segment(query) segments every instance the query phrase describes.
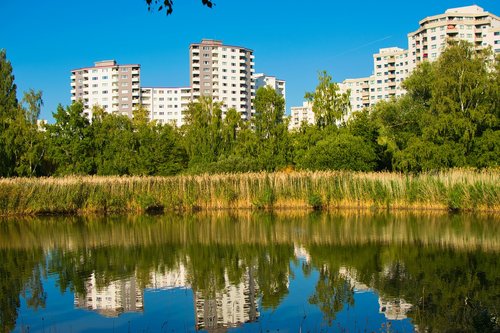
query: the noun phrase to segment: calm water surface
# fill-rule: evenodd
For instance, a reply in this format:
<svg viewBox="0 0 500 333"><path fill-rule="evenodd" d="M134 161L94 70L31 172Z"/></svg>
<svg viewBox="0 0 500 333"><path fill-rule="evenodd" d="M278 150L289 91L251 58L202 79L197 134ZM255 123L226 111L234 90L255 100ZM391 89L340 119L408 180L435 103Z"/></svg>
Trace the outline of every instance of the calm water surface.
<svg viewBox="0 0 500 333"><path fill-rule="evenodd" d="M52 218L0 221L0 332L190 332L195 331L302 332L497 332L500 328L500 221L494 217L472 215L360 213L350 211L327 214L297 212L259 213L227 213L100 218Z"/></svg>

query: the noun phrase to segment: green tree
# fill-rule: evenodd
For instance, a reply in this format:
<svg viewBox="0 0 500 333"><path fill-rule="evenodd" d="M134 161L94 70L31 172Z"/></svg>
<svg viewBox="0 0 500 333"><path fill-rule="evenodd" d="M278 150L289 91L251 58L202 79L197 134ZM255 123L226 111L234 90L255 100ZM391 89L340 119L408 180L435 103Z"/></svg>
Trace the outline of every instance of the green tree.
<svg viewBox="0 0 500 333"><path fill-rule="evenodd" d="M102 175L124 175L131 174L137 158L136 149L136 143L131 119L123 115L117 115L106 113L102 107L94 106L92 112L93 117L91 127L94 151L94 160L97 174Z"/></svg>
<svg viewBox="0 0 500 333"><path fill-rule="evenodd" d="M44 174L43 166L47 149L47 145L46 134L43 129L39 127L38 118L43 105L42 92L31 89L24 93L23 101L23 107L20 113L24 115L24 119L19 118L15 121L21 128L20 132L22 140L23 152L16 164L16 173L21 176L35 176Z"/></svg>
<svg viewBox="0 0 500 333"><path fill-rule="evenodd" d="M321 128L328 126L335 126L344 120L344 118L349 112L351 107L349 97L350 93L341 93L338 84L332 81L332 77L325 71L321 71L318 76L318 84L314 92L310 92L305 94L306 99L312 102L312 109L314 113L317 126Z"/></svg>
<svg viewBox="0 0 500 333"><path fill-rule="evenodd" d="M0 176L10 176L14 174L14 157L7 142L9 133L8 130L18 112L18 103L16 95L17 87L14 81L14 77L11 63L6 59L6 52L4 49L0 49Z"/></svg>
<svg viewBox="0 0 500 333"><path fill-rule="evenodd" d="M189 165L193 166L197 164L205 164L217 161L222 150L222 115L221 104L213 101L211 97L201 97L198 101L191 103L188 107L186 114L184 130L184 137L185 147L189 157Z"/></svg>
<svg viewBox="0 0 500 333"><path fill-rule="evenodd" d="M55 173L59 175L76 174L91 174L95 173L93 138L89 120L83 114L83 104L79 101L65 108L60 104L53 116L56 121L55 124L47 125L47 129L49 144L49 155L56 168Z"/></svg>
<svg viewBox="0 0 500 333"><path fill-rule="evenodd" d="M254 103L255 107L255 113L251 119L257 141L257 158L262 169L269 170L276 170L277 168L286 166L290 160L288 125L287 119L284 118L285 106L284 98L273 89L269 87L260 87L257 92Z"/></svg>
<svg viewBox="0 0 500 333"><path fill-rule="evenodd" d="M323 139L317 142L315 146L309 149L304 155L297 166L304 169L319 170L342 170L365 171L372 171L375 167L377 158L373 146L359 137L353 135L344 130L340 130L327 136Z"/></svg>
<svg viewBox="0 0 500 333"><path fill-rule="evenodd" d="M474 166L495 165L495 158L480 162L476 154L483 149L487 151L495 151L496 147L488 147L483 143L492 137L490 133L482 140L483 133L499 130L499 107L500 92L498 81L498 59L494 60L489 50L476 51L469 43L461 42L448 46L437 61L430 63L424 61L403 84L409 93L405 97L388 102L376 104L375 113L380 125L379 143L385 144L394 158L394 169L406 171L421 171L470 165ZM483 147L476 147L476 143Z"/></svg>

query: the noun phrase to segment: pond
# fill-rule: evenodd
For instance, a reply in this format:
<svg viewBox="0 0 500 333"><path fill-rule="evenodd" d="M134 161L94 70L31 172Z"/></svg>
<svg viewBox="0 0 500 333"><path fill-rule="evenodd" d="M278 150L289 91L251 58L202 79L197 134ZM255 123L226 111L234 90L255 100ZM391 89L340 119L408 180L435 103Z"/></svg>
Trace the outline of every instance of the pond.
<svg viewBox="0 0 500 333"><path fill-rule="evenodd" d="M178 215L97 217L52 217L0 221L0 324L3 332L190 332L196 331L293 332L441 332L447 330L474 332L493 332L500 329L500 266L498 262L500 250L500 222L497 216L428 212L408 213L342 211L327 213L288 211L266 212L229 211Z"/></svg>

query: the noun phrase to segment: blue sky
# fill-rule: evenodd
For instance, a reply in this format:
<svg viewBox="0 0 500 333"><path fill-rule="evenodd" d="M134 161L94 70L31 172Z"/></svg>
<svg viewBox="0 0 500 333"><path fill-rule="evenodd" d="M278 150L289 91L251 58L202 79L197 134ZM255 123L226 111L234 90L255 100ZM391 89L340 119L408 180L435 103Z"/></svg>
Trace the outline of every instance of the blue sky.
<svg viewBox="0 0 500 333"><path fill-rule="evenodd" d="M368 76L372 71L372 54L382 47L397 46L407 48L407 33L417 29L419 19L441 13L448 8L476 4L495 14L500 16L500 0L477 0L473 3L465 0L423 0L416 2L394 1L345 1L319 0L315 1L281 0L214 0L216 5L212 10L202 6L200 0L174 0L174 14L168 17L163 13L149 13L144 0L90 0L80 1L54 0L46 1L34 0L14 1L0 0L0 48L7 49L7 56L14 68L19 97L30 88L43 91L45 105L42 110L41 118L52 120L52 114L59 103L66 105L70 103L70 69L91 66L96 60L115 59L120 63L141 63L141 85L146 86L189 86L189 44L205 38L221 39L226 44L245 46L254 50L256 71L276 76L287 81L287 114L290 106L301 105L305 91L313 90L317 82L318 71L327 70L337 82L350 77Z"/></svg>

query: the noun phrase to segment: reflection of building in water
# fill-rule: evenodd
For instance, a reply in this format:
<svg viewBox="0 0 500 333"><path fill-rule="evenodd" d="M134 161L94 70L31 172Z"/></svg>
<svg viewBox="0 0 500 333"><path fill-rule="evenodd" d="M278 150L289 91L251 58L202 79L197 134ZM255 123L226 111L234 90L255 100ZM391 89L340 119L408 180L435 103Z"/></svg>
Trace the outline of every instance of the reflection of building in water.
<svg viewBox="0 0 500 333"><path fill-rule="evenodd" d="M362 283L357 280L357 275L358 275L357 271L353 268L350 269L345 267L340 267L339 270L339 275L344 278L346 279L346 280L350 285L350 286L354 288L354 291L358 293L370 291L371 290L366 284Z"/></svg>
<svg viewBox="0 0 500 333"><path fill-rule="evenodd" d="M407 318L406 313L411 309L412 305L408 303L403 299L387 299L380 295L378 300L379 306L379 312L385 315L386 319L391 320L402 320ZM339 275L346 279L353 289L354 287L354 291L358 293L362 292L373 291L370 287L365 284L358 281L357 276L358 274L356 270L352 268L340 267L339 271ZM387 275L388 270L386 269L382 274Z"/></svg>
<svg viewBox="0 0 500 333"><path fill-rule="evenodd" d="M181 263L177 269L163 272L152 272L150 275L150 283L147 287L148 289L161 290L161 289L166 290L176 288L189 288L189 284L187 280L187 274L185 266Z"/></svg>
<svg viewBox="0 0 500 333"><path fill-rule="evenodd" d="M302 246L297 246L295 243L294 245L294 256L299 259L303 259L306 263L309 263L310 261L310 255L307 250Z"/></svg>
<svg viewBox="0 0 500 333"><path fill-rule="evenodd" d="M115 317L125 312L143 312L143 292L137 286L135 277L120 280L111 282L108 286L98 289L94 272L86 283L86 295L80 295L75 293L74 305L78 308L87 309L96 311L101 314L108 317Z"/></svg>
<svg viewBox="0 0 500 333"><path fill-rule="evenodd" d="M388 300L383 298L384 297L379 297L379 313L383 313L387 319L392 320L401 320L407 318L406 313L411 309L412 305L408 303L403 299L392 299Z"/></svg>
<svg viewBox="0 0 500 333"><path fill-rule="evenodd" d="M210 298L206 297L201 291L195 291L194 296L196 323L196 330L204 329L210 331L224 330L228 328L237 327L247 322L255 321L259 316L256 297L257 293L257 287L253 275L253 269L249 268L243 277L242 281L238 284L231 284L226 273L225 278L226 284L224 290L215 292L215 296Z"/></svg>

